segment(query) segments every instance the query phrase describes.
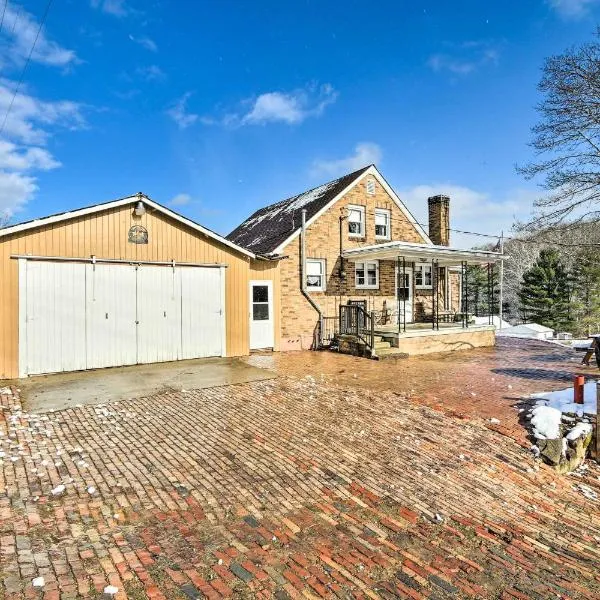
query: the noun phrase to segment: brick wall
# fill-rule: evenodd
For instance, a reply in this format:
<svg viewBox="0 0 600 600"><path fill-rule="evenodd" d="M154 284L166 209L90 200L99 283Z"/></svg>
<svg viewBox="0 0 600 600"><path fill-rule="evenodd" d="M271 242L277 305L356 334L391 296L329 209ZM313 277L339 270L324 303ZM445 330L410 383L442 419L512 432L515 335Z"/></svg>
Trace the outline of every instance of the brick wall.
<svg viewBox="0 0 600 600"><path fill-rule="evenodd" d="M375 195L368 195L366 189L366 182L368 178L364 178L324 214L307 228L306 243L306 258L326 259L326 292L310 292L311 297L320 307L325 316L337 316L339 304L347 303L348 299L367 300L367 310L381 310L385 303L388 309L396 310L395 289L395 261L380 261L379 290L355 289L354 264L344 260L345 279L340 279L340 247L339 218L349 204L364 206L366 214L365 236L359 239L348 236L348 220L342 221L342 245L344 250L384 242L375 238L375 221L374 212L377 207L391 210L391 239L420 243L425 241L380 184L375 179ZM296 236L281 252L287 257L281 264L282 349L301 349L311 347L318 316L301 292L300 269L300 236Z"/></svg>

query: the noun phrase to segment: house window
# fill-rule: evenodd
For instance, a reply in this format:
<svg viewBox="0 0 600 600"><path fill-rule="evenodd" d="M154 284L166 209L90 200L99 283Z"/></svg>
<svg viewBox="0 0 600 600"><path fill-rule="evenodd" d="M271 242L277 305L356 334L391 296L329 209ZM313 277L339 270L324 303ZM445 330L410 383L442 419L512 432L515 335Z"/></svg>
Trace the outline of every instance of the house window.
<svg viewBox="0 0 600 600"><path fill-rule="evenodd" d="M309 291L325 291L325 283L326 272L324 259L307 259L306 264L306 286Z"/></svg>
<svg viewBox="0 0 600 600"><path fill-rule="evenodd" d="M348 206L348 226L349 235L355 237L363 237L365 234L365 206Z"/></svg>
<svg viewBox="0 0 600 600"><path fill-rule="evenodd" d="M371 261L369 262L360 262L355 263L355 288L378 289L379 287L379 263L376 261Z"/></svg>
<svg viewBox="0 0 600 600"><path fill-rule="evenodd" d="M368 195L374 195L375 193L375 181L372 179L368 179L366 185L366 190Z"/></svg>
<svg viewBox="0 0 600 600"><path fill-rule="evenodd" d="M414 278L415 282L415 287L422 289L432 289L432 265L416 265L415 268Z"/></svg>
<svg viewBox="0 0 600 600"><path fill-rule="evenodd" d="M383 209L375 209L375 234L376 238L383 239L390 239L390 211Z"/></svg>

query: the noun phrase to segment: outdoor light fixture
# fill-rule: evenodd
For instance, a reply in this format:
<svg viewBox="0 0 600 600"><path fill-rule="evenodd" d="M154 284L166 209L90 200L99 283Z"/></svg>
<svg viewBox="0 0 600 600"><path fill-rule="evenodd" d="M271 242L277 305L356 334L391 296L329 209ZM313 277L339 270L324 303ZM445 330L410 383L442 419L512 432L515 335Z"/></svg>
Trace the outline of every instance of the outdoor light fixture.
<svg viewBox="0 0 600 600"><path fill-rule="evenodd" d="M143 216L146 212L146 210L143 202L142 201L138 201L135 207L134 211L135 215L139 217Z"/></svg>

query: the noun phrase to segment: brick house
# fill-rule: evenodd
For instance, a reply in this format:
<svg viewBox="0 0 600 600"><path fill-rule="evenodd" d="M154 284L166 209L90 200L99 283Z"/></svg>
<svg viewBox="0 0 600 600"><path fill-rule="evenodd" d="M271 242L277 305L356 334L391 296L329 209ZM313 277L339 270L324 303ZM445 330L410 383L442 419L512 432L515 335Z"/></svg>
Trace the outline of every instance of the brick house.
<svg viewBox="0 0 600 600"><path fill-rule="evenodd" d="M338 317L340 305L358 304L369 314L374 314L378 328L405 333L421 323L429 323L434 330L441 321L453 322L461 312L461 281L468 263L481 263L497 260L493 253L454 249L449 247L449 197L440 195L429 198L429 232L424 230L373 164L298 195L259 209L227 236L229 240L259 255L280 259L281 301L281 349L303 349L315 347L331 322Z"/></svg>

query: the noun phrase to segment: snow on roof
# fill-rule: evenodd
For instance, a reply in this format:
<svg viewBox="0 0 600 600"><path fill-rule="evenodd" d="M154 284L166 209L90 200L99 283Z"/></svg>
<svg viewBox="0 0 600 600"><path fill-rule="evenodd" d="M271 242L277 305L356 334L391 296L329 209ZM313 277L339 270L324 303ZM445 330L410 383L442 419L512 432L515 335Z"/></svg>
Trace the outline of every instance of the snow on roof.
<svg viewBox="0 0 600 600"><path fill-rule="evenodd" d="M342 192L367 170L370 166L321 185L297 195L262 208L254 213L227 236L229 240L259 254L268 254L276 248L301 226L301 209L307 209L307 221Z"/></svg>

